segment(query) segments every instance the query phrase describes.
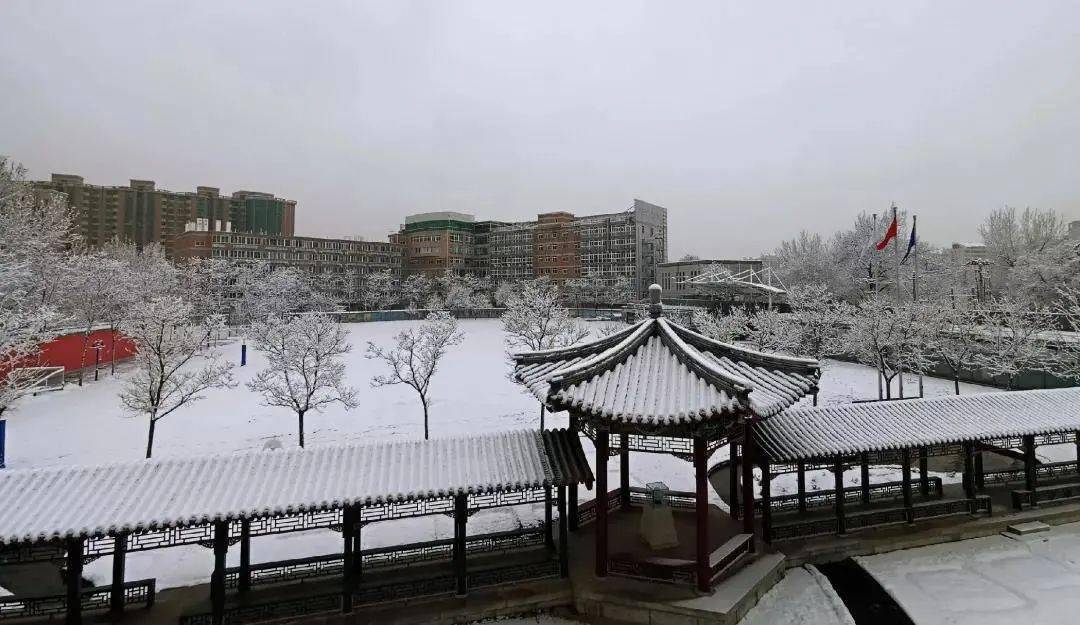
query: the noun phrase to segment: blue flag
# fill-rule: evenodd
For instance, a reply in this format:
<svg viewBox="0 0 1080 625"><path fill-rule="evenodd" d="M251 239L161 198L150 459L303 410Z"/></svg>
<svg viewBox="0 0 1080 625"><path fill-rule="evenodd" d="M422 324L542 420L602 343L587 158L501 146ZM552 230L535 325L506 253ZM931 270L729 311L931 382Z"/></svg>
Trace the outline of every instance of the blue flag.
<svg viewBox="0 0 1080 625"><path fill-rule="evenodd" d="M907 259L916 245L916 217L912 216L913 221L908 243L907 250L901 262L902 265Z"/></svg>

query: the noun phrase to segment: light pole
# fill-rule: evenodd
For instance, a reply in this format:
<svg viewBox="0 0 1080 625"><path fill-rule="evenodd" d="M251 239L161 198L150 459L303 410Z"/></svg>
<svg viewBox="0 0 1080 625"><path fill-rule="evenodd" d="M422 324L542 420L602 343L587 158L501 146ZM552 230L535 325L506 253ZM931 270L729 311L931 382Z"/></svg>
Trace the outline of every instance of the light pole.
<svg viewBox="0 0 1080 625"><path fill-rule="evenodd" d="M104 342L99 339L94 341L91 348L95 350L95 371L94 380L97 381L99 380L99 369L101 352L104 347Z"/></svg>

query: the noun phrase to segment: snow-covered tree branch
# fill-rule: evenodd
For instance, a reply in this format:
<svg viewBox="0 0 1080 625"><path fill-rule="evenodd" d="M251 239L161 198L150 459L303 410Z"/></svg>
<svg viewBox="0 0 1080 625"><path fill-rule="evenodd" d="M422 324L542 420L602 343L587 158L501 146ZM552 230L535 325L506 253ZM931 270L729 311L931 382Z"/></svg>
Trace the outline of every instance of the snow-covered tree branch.
<svg viewBox="0 0 1080 625"><path fill-rule="evenodd" d="M465 336L458 330L456 320L446 311L431 312L419 327L404 330L395 336L395 346L385 349L372 342L368 343L366 358L384 361L390 371L386 374L373 377L371 386L376 387L404 384L413 389L419 396L423 408L424 420L424 438L429 439L430 383L437 371L439 363L449 347L459 344Z"/></svg>
<svg viewBox="0 0 1080 625"><path fill-rule="evenodd" d="M261 394L266 405L291 409L297 416L299 446L305 447L304 417L310 411L320 412L327 405L341 402L348 410L357 406L356 391L345 383L345 364L342 357L351 350L346 331L331 316L315 313L305 313L283 319L271 316L264 321L255 324L252 329L256 349L265 354L268 364L247 384L248 388Z"/></svg>

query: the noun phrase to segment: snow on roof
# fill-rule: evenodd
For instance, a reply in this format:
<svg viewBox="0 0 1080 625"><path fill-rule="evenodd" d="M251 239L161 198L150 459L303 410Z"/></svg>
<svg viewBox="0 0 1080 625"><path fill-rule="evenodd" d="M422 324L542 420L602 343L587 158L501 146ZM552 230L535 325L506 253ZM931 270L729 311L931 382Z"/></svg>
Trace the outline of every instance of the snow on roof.
<svg viewBox="0 0 1080 625"><path fill-rule="evenodd" d="M962 442L972 440L1080 431L1080 388L1004 392L922 399L841 405L791 410L760 423L756 430L761 447L772 460L786 462L805 459Z"/></svg>
<svg viewBox="0 0 1080 625"><path fill-rule="evenodd" d="M547 445L539 430L522 430L472 436L361 445L331 446L178 459L150 460L107 465L0 471L0 543L41 541L56 537L90 536L149 528L198 525L214 520L263 517L278 514L442 497L458 494L524 490L548 484L561 484L567 478L587 477L593 481L586 462L583 472L575 461L584 458L576 436L566 436L564 431L553 432L560 450L556 455L558 476L552 470L551 433Z"/></svg>
<svg viewBox="0 0 1080 625"><path fill-rule="evenodd" d="M766 354L711 340L663 318L648 318L613 335L587 344L561 349L515 354L515 378L555 410L570 409L616 421L677 424L751 411L761 416L770 416L797 402L803 396L816 392L819 368L815 360Z"/></svg>

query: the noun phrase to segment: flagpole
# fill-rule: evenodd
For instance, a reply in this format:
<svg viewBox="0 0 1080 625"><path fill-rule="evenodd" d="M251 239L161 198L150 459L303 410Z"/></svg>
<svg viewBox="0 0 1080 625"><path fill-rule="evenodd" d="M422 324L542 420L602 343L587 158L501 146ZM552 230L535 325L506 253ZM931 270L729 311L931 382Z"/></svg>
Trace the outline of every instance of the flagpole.
<svg viewBox="0 0 1080 625"><path fill-rule="evenodd" d="M913 215L912 233L911 237L913 245L913 260L914 264L913 271L913 280L912 291L913 305L917 300L917 284L919 267L918 260L918 237L916 225L917 223L917 216ZM919 397L922 398L924 395L924 375L920 369L918 380Z"/></svg>
<svg viewBox="0 0 1080 625"><path fill-rule="evenodd" d="M894 238L894 255L896 275L895 276L895 289L897 312L898 314L901 306L901 281L899 241L899 230L898 211L894 201L892 205L893 221L897 226L897 232ZM902 362L898 362L898 395L900 399L904 399L904 384L903 367Z"/></svg>

